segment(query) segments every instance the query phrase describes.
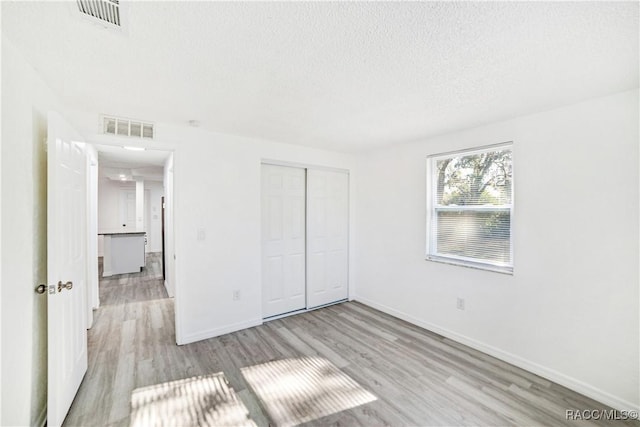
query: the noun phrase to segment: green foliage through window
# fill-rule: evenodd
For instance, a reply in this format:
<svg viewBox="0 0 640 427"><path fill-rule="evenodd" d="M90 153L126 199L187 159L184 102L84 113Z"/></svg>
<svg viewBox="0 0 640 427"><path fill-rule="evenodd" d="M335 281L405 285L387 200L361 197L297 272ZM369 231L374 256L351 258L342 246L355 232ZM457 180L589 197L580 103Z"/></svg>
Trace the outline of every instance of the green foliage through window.
<svg viewBox="0 0 640 427"><path fill-rule="evenodd" d="M512 164L510 148L497 151L492 151L458 157L450 157L437 161L437 200L439 205L503 205L511 202Z"/></svg>

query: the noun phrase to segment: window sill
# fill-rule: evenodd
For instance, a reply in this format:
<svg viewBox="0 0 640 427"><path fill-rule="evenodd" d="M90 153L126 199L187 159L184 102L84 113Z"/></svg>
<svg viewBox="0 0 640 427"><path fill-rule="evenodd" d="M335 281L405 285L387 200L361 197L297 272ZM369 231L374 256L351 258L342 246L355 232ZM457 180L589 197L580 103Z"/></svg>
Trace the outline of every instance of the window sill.
<svg viewBox="0 0 640 427"><path fill-rule="evenodd" d="M468 261L460 260L452 258L444 257L439 256L427 255L425 260L429 261L452 265L475 269L494 272L502 274L513 275L513 267L505 267Z"/></svg>

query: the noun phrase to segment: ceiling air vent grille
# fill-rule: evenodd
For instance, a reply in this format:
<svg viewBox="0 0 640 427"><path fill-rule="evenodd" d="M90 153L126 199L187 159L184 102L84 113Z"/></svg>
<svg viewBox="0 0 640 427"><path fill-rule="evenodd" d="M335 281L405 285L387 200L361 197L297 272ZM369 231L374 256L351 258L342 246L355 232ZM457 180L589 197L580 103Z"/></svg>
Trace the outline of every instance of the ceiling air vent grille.
<svg viewBox="0 0 640 427"><path fill-rule="evenodd" d="M103 130L104 134L134 137L148 139L154 139L154 124L146 122L114 117L109 117L105 116L103 119Z"/></svg>
<svg viewBox="0 0 640 427"><path fill-rule="evenodd" d="M121 27L120 8L119 0L76 0L79 11L87 16L91 17L98 20L103 23L107 23L117 27Z"/></svg>

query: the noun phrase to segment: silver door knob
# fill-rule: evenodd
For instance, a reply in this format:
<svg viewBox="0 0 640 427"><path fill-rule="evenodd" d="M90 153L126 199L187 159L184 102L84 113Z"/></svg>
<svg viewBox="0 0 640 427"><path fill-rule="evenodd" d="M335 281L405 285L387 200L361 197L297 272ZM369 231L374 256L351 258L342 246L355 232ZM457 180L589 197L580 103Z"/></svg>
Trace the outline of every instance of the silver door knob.
<svg viewBox="0 0 640 427"><path fill-rule="evenodd" d="M73 282L69 281L63 284L60 280L58 283L58 292L61 292L63 288L64 289L71 290L73 286Z"/></svg>

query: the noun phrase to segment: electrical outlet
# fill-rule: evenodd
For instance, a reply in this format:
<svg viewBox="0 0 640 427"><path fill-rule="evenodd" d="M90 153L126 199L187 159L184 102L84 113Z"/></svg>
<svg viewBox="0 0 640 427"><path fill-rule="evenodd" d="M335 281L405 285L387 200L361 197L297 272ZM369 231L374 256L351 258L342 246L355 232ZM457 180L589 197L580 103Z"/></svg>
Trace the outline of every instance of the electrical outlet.
<svg viewBox="0 0 640 427"><path fill-rule="evenodd" d="M234 290L233 293L233 300L235 301L240 300L240 290Z"/></svg>
<svg viewBox="0 0 640 427"><path fill-rule="evenodd" d="M465 301L463 298L459 298L459 296L457 299L456 308L460 310L465 310Z"/></svg>

